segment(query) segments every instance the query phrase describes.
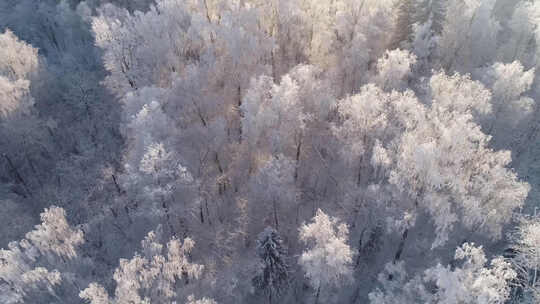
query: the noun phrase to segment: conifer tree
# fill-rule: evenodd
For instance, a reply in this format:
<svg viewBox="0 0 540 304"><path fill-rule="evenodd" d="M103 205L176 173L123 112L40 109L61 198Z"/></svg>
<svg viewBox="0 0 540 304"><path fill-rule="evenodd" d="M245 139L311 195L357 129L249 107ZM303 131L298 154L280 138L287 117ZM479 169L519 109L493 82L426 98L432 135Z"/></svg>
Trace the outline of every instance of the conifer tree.
<svg viewBox="0 0 540 304"><path fill-rule="evenodd" d="M270 227L267 227L264 231L260 233L258 237L256 250L262 266L259 273L253 278L253 284L256 289L268 296L269 303L271 303L274 298L282 295L288 287L289 281L289 266L286 260L287 251L280 236L277 231Z"/></svg>

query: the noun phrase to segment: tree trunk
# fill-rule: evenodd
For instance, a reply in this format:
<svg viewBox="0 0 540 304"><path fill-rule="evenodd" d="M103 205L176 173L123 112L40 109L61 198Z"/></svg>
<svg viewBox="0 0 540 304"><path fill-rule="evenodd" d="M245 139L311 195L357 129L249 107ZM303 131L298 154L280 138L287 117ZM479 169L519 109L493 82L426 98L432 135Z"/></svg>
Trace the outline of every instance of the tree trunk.
<svg viewBox="0 0 540 304"><path fill-rule="evenodd" d="M118 183L115 175L113 174L112 173L112 178L116 189L119 195L121 195L123 192Z"/></svg>
<svg viewBox="0 0 540 304"><path fill-rule="evenodd" d="M276 230L279 230L279 224L278 220L277 209L276 201L274 198L273 203L274 218Z"/></svg>
<svg viewBox="0 0 540 304"><path fill-rule="evenodd" d="M356 269L359 265L361 260L362 254L361 256L362 251L363 241L363 236L366 229L365 227L360 234L360 237L358 243L358 252L356 261L354 269L355 267Z"/></svg>
<svg viewBox="0 0 540 304"><path fill-rule="evenodd" d="M360 186L361 184L362 177L363 161L363 156L361 156L359 162L357 177L357 186Z"/></svg>
<svg viewBox="0 0 540 304"><path fill-rule="evenodd" d="M237 99L238 109L238 143L242 143L243 130L242 127L242 117L243 117L241 109L242 104L242 100L241 87L242 86L238 85L237 90L237 95L238 101Z"/></svg>
<svg viewBox="0 0 540 304"><path fill-rule="evenodd" d="M166 218L166 222L171 234L171 235L176 236L176 232L171 222L171 219L168 205L165 197L161 197L162 205L162 207L164 210Z"/></svg>
<svg viewBox="0 0 540 304"><path fill-rule="evenodd" d="M220 174L223 174L223 168L222 168L218 153L216 150L215 155L215 162L219 171Z"/></svg>
<svg viewBox="0 0 540 304"><path fill-rule="evenodd" d="M357 303L356 302L360 294L360 287L358 286L355 290L351 299L351 304Z"/></svg>
<svg viewBox="0 0 540 304"><path fill-rule="evenodd" d="M211 224L212 226L212 224L209 211L208 202L207 198L205 198L205 207L207 220L210 226Z"/></svg>
<svg viewBox="0 0 540 304"><path fill-rule="evenodd" d="M402 254L404 248L405 242L408 236L408 229L409 228L405 229L402 235L402 238L399 244L398 249L395 255L393 263L396 263L400 258Z"/></svg>
<svg viewBox="0 0 540 304"><path fill-rule="evenodd" d="M271 56L272 74L273 82L276 83L278 82L277 77L277 70L274 55L274 50L271 51Z"/></svg>
<svg viewBox="0 0 540 304"><path fill-rule="evenodd" d="M319 284L319 286L317 290L315 301L315 304L318 304L320 293L321 288L321 284Z"/></svg>
<svg viewBox="0 0 540 304"><path fill-rule="evenodd" d="M294 175L294 180L296 181L298 177L298 173L299 163L301 152L302 141L300 140L297 146L296 153L296 163Z"/></svg>
<svg viewBox="0 0 540 304"><path fill-rule="evenodd" d="M32 196L32 194L27 184L23 178L22 177L18 170L15 166L12 161L7 154L3 154L9 165L11 170L15 176L15 177L19 183L23 185L25 190L29 196Z"/></svg>
<svg viewBox="0 0 540 304"><path fill-rule="evenodd" d="M200 207L200 218L201 224L204 224L204 219L203 208L201 204Z"/></svg>

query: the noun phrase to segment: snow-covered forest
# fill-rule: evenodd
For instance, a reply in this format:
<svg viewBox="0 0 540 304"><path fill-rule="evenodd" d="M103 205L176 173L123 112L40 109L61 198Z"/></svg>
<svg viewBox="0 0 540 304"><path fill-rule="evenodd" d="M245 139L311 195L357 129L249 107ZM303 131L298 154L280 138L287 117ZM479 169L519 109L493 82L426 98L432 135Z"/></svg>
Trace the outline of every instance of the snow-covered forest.
<svg viewBox="0 0 540 304"><path fill-rule="evenodd" d="M540 303L540 76L540 0L0 0L0 304L252 304L349 304L469 304Z"/></svg>

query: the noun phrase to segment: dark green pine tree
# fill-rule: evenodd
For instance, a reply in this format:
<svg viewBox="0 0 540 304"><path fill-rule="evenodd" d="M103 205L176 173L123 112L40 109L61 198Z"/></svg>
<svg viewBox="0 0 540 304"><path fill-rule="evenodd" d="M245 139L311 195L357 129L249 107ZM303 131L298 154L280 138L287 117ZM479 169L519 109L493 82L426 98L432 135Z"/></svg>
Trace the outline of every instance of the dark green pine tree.
<svg viewBox="0 0 540 304"><path fill-rule="evenodd" d="M253 279L253 284L257 292L261 293L267 296L270 304L271 304L273 299L283 295L289 285L289 266L286 261L287 255L287 251L283 246L283 242L277 231L270 227L267 227L264 231L259 234L256 246L257 254L261 261L261 267L258 274Z"/></svg>

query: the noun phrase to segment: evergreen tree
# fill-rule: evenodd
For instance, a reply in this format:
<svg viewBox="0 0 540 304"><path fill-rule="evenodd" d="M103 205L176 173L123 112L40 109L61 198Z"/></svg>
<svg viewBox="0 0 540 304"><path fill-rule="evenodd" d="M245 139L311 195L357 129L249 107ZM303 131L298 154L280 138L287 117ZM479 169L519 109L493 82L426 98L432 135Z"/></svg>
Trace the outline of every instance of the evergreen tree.
<svg viewBox="0 0 540 304"><path fill-rule="evenodd" d="M253 284L256 289L268 296L269 303L272 303L272 299L282 295L287 288L289 283L289 266L286 260L287 251L283 245L283 241L277 231L270 227L267 227L264 231L260 233L258 237L256 250L262 266L259 273L253 279Z"/></svg>

